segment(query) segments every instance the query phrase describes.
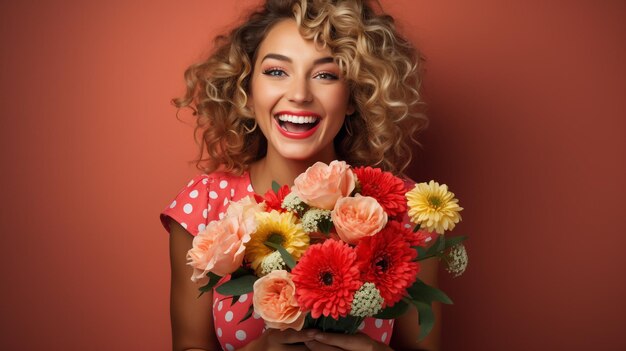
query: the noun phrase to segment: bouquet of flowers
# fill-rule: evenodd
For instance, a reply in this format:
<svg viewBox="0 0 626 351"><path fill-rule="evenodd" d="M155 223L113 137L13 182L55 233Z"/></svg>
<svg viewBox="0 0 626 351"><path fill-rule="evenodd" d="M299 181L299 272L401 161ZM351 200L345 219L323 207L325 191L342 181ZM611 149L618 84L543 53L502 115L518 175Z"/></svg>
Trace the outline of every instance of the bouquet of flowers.
<svg viewBox="0 0 626 351"><path fill-rule="evenodd" d="M446 186L434 182L417 184L407 192L405 181L390 173L371 167L352 168L343 161L333 161L328 165L318 162L296 178L292 187L273 184L273 189L263 196L247 197L230 204L223 218L209 223L193 240L193 247L188 253L188 264L194 268L193 282L208 276L208 283L200 289L203 293L216 287L217 292L237 300L241 295L253 292L253 302L243 322L255 312L262 317L267 328L288 329L317 328L326 331L354 333L364 318L394 319L404 313L413 304L419 312L420 340L428 334L434 323L432 302L452 303L445 293L420 281L417 277L420 268L419 261L434 257L443 258L448 264L446 269L455 275L461 275L467 265L467 255L462 244L464 237L445 238L443 232L453 229L460 220L458 201ZM403 223L407 210L414 227ZM231 279L223 283L222 278L228 275Z"/></svg>

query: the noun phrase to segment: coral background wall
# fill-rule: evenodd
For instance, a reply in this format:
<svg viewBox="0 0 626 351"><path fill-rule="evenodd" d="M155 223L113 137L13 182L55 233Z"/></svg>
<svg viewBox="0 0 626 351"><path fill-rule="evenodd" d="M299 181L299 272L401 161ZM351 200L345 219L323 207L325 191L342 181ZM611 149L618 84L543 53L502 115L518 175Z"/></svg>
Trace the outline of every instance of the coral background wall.
<svg viewBox="0 0 626 351"><path fill-rule="evenodd" d="M466 209L456 233L469 235L470 266L465 276L453 280L442 274L441 284L457 304L444 307L444 350L626 350L625 255L626 137L626 3L622 1L437 1L385 0L384 8L396 17L404 33L422 49L427 61L424 85L431 123L410 173L417 181L435 179L450 184ZM170 340L168 309L169 272L167 235L160 225L157 214L196 171L188 162L196 156L189 116L183 113L178 121L169 100L183 91L182 71L209 51L210 38L230 27L255 1L87 1L0 2L0 153L2 162L0 260L0 350L169 350Z"/></svg>

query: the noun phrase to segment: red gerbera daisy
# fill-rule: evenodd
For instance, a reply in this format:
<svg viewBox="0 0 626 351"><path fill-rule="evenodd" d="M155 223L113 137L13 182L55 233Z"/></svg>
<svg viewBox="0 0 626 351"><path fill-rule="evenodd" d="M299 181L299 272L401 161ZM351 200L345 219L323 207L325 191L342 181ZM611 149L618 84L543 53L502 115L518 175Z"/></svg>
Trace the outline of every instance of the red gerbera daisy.
<svg viewBox="0 0 626 351"><path fill-rule="evenodd" d="M362 280L368 282L374 282L384 300L384 306L392 306L406 294L406 289L413 284L419 271L419 266L417 262L413 262L417 255L416 251L409 246L406 229L398 222L393 221L388 223L386 227L374 236L362 238L356 246L356 250L359 269L362 273Z"/></svg>
<svg viewBox="0 0 626 351"><path fill-rule="evenodd" d="M364 167L358 167L353 169L359 181L361 189L360 194L364 196L369 196L375 198L383 208L389 217L394 217L407 211L407 205L405 195L407 191L403 180L395 176L389 172L383 172L380 168Z"/></svg>
<svg viewBox="0 0 626 351"><path fill-rule="evenodd" d="M360 272L356 264L356 254L353 248L341 241L329 239L323 243L311 245L291 272L296 288L296 299L303 310L310 310L312 318L318 318L322 315L330 316L334 319L347 316L350 310L354 294L363 283L359 280Z"/></svg>
<svg viewBox="0 0 626 351"><path fill-rule="evenodd" d="M271 189L265 193L264 197L254 194L256 200L259 203L265 201L267 208L266 210L269 212L272 210L276 210L280 212L285 212L285 209L282 208L281 205L284 199L291 191L289 186L285 185L279 188L278 193L276 193Z"/></svg>

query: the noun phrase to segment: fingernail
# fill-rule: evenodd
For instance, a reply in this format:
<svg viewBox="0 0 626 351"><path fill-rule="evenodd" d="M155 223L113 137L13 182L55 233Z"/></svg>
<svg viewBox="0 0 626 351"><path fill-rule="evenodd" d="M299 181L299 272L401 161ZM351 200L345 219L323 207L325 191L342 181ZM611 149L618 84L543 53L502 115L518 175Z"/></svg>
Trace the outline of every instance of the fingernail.
<svg viewBox="0 0 626 351"><path fill-rule="evenodd" d="M324 335L320 333L317 334L313 337L317 340L322 340L324 339Z"/></svg>
<svg viewBox="0 0 626 351"><path fill-rule="evenodd" d="M311 337L315 337L317 333L317 331L315 330L311 330L307 332L307 336L313 338Z"/></svg>

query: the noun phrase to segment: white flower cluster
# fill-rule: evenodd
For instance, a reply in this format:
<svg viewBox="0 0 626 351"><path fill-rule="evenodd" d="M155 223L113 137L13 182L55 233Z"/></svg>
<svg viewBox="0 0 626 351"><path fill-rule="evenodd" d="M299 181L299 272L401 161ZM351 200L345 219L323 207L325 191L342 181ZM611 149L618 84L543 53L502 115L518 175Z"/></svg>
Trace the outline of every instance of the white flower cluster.
<svg viewBox="0 0 626 351"><path fill-rule="evenodd" d="M281 205L282 208L288 211L295 212L301 215L302 214L306 211L306 204L296 195L292 192L291 192L287 195L286 195Z"/></svg>
<svg viewBox="0 0 626 351"><path fill-rule="evenodd" d="M282 257L278 251L274 251L274 252L266 256L261 263L261 274L266 275L270 273L275 270L280 270L284 269L286 265Z"/></svg>
<svg viewBox="0 0 626 351"><path fill-rule="evenodd" d="M381 310L384 301L374 283L366 282L361 287L355 294L352 303L350 315L358 317L364 317L373 316Z"/></svg>
<svg viewBox="0 0 626 351"><path fill-rule="evenodd" d="M319 231L319 226L322 221L331 222L331 211L323 209L312 208L305 213L302 218L302 226L305 232L310 233Z"/></svg>
<svg viewBox="0 0 626 351"><path fill-rule="evenodd" d="M446 257L447 266L446 270L450 273L455 277L462 275L466 269L468 264L468 255L466 250L463 244L458 244L451 248Z"/></svg>

